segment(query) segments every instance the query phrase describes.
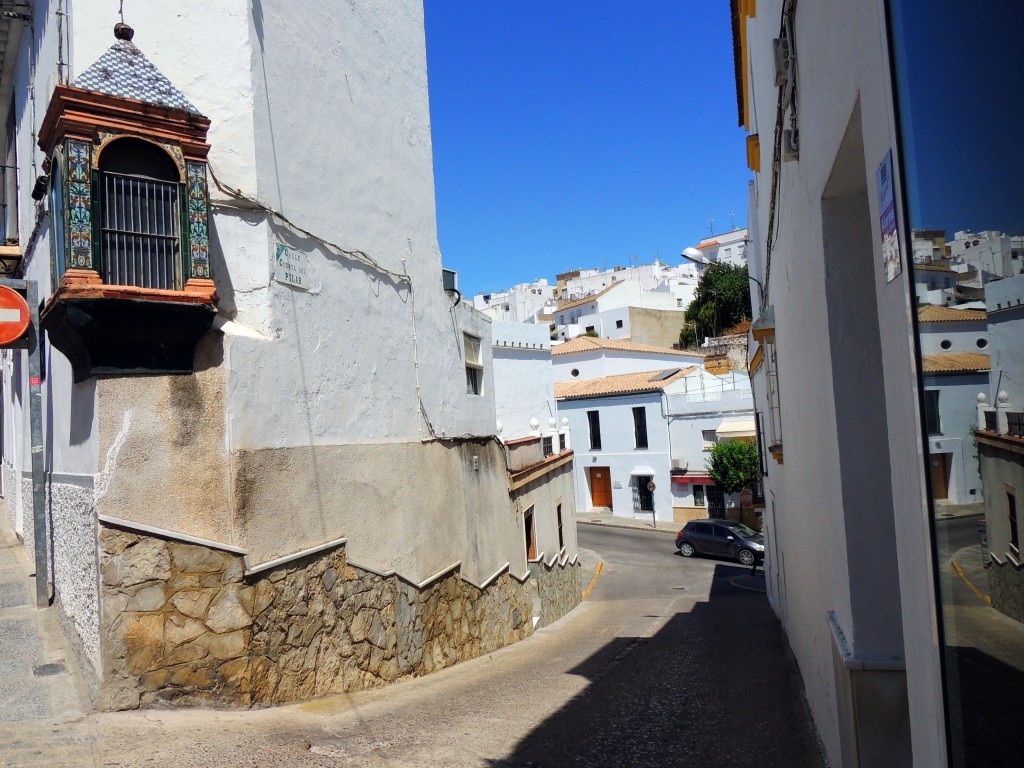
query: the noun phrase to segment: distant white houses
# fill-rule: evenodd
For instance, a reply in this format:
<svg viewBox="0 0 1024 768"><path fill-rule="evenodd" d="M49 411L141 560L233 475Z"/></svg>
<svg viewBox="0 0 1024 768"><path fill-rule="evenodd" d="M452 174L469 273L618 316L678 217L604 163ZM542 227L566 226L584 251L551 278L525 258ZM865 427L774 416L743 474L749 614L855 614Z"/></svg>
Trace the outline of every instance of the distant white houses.
<svg viewBox="0 0 1024 768"><path fill-rule="evenodd" d="M473 297L473 306L492 319L523 323L535 323L539 314L549 313L555 308L554 289L544 278L532 282L518 284L507 290L490 293L480 293Z"/></svg>

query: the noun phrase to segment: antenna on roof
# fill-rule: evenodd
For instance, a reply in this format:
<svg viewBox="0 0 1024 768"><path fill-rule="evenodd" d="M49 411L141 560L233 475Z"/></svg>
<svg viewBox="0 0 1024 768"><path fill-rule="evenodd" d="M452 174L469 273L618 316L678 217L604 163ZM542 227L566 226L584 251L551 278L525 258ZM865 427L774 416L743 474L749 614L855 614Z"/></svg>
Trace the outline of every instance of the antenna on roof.
<svg viewBox="0 0 1024 768"><path fill-rule="evenodd" d="M730 227L731 227L730 231L734 231L738 228L735 225L735 214L734 210L729 212L730 220Z"/></svg>
<svg viewBox="0 0 1024 768"><path fill-rule="evenodd" d="M713 217L709 217L708 220L709 224L707 228L708 228L709 231L711 236L715 236L714 235L713 225L715 220Z"/></svg>

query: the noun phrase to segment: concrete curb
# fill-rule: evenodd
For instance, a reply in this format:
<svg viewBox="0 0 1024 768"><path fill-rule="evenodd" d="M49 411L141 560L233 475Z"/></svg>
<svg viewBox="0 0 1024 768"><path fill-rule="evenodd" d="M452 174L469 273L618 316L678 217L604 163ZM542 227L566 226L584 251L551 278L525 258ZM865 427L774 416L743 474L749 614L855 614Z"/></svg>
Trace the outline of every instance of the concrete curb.
<svg viewBox="0 0 1024 768"><path fill-rule="evenodd" d="M631 525L623 523L608 523L596 521L586 521L577 519L577 524L590 526L600 528L610 528L641 531L652 533L666 534L675 536L682 525L669 529L651 528L645 524L639 525Z"/></svg>

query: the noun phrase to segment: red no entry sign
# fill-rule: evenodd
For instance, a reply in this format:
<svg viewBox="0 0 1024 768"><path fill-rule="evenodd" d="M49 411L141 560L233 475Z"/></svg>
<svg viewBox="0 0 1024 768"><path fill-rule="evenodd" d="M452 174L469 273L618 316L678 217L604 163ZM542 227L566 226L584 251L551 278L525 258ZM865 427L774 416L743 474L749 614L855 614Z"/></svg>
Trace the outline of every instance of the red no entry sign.
<svg viewBox="0 0 1024 768"><path fill-rule="evenodd" d="M29 325L30 319L29 307L24 298L17 292L5 286L0 286L0 347L4 347L16 341L23 336Z"/></svg>

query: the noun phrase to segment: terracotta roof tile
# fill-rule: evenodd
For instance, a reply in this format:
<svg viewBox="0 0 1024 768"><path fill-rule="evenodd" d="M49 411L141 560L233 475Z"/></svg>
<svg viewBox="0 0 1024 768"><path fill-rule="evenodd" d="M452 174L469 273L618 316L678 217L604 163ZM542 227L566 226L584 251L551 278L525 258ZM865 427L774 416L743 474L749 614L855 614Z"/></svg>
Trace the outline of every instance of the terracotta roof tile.
<svg viewBox="0 0 1024 768"><path fill-rule="evenodd" d="M990 369L990 358L988 354L978 353L940 353L936 354L923 354L923 373L950 373L986 371Z"/></svg>
<svg viewBox="0 0 1024 768"><path fill-rule="evenodd" d="M935 271L940 272L951 273L954 271L947 267L936 264L914 264L913 267L914 271Z"/></svg>
<svg viewBox="0 0 1024 768"><path fill-rule="evenodd" d="M697 248L700 249L718 246L721 244L715 239L711 240L703 241L697 245Z"/></svg>
<svg viewBox="0 0 1024 768"><path fill-rule="evenodd" d="M583 305L590 302L603 295L621 283L621 281L617 281L599 291L583 298L570 301L559 304L556 311L561 311Z"/></svg>
<svg viewBox="0 0 1024 768"><path fill-rule="evenodd" d="M655 380L667 371L661 370L616 375L599 378L555 383L555 398L561 400L660 391L667 385L697 370L697 366L689 366L679 369L667 369L676 371L672 375Z"/></svg>
<svg viewBox="0 0 1024 768"><path fill-rule="evenodd" d="M580 336L571 341L556 345L552 345L552 355L556 356L589 352L600 349L651 354L662 354L697 357L704 357L703 353L692 351L672 349L637 343L626 339L609 339L586 336Z"/></svg>
<svg viewBox="0 0 1024 768"><path fill-rule="evenodd" d="M952 322L985 321L987 317L985 310L969 309L958 309L951 307L928 305L919 308L919 322Z"/></svg>

